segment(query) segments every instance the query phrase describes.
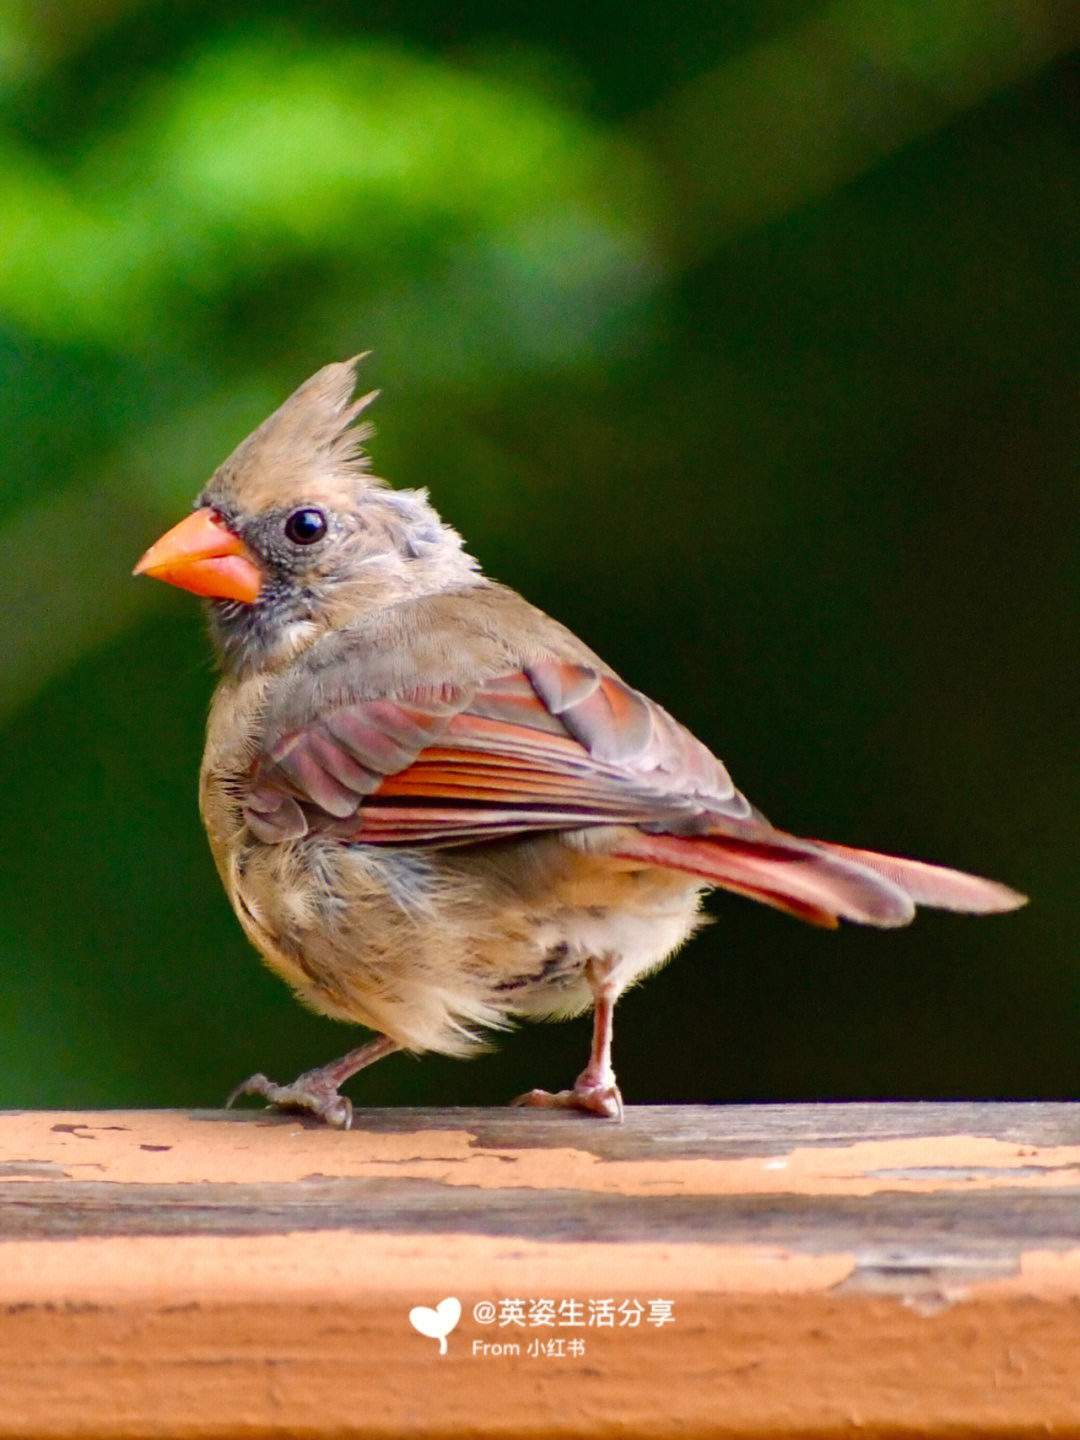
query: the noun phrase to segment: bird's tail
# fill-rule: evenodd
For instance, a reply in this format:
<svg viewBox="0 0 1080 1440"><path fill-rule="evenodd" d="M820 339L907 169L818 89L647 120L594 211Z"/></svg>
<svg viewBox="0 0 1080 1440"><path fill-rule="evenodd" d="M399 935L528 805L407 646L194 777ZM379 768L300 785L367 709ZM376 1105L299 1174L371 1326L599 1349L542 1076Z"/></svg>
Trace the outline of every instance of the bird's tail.
<svg viewBox="0 0 1080 1440"><path fill-rule="evenodd" d="M841 919L888 928L910 923L917 904L970 913L991 913L1012 910L1026 903L1026 897L1001 884L947 868L827 842L805 840L774 830L759 840L725 835L686 837L640 831L619 844L617 855L627 861L683 871L712 885L744 895L818 925L834 928Z"/></svg>

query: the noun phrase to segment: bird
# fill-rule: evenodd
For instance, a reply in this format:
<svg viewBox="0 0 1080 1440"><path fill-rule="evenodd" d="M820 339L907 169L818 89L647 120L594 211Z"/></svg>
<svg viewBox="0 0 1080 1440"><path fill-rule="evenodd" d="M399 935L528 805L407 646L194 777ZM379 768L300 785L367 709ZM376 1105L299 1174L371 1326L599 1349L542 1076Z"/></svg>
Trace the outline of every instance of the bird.
<svg viewBox="0 0 1080 1440"><path fill-rule="evenodd" d="M569 1090L532 1090L514 1102L622 1119L623 1103L612 1063L613 1014L620 995L676 953L703 922L702 899L712 889L734 892L823 928L847 921L881 927L905 926L919 905L975 913L1012 911L1027 899L1005 885L942 867L792 834L775 827L739 792L721 761L659 705L625 682L571 631L484 572L421 489L393 489L374 475L364 445L373 430L364 415L378 391L356 397L358 358L322 367L219 465L185 517L145 551L134 571L203 596L221 675L210 706L198 801L215 863L240 925L265 962L315 1011L375 1032L343 1057L284 1084L254 1074L233 1091L344 1129L353 1108L339 1087L362 1068L397 1050L466 1056L521 1019L562 1019L593 1009L588 1063Z"/></svg>

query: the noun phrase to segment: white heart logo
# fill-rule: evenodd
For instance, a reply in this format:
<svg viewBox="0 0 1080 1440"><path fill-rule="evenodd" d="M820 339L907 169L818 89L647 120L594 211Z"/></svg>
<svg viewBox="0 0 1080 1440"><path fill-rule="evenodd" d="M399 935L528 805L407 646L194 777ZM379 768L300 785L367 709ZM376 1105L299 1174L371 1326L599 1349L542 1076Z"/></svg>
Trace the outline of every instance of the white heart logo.
<svg viewBox="0 0 1080 1440"><path fill-rule="evenodd" d="M424 1336L439 1340L440 1354L447 1354L446 1337L452 1332L459 1322L461 1314L461 1303L456 1297L446 1297L434 1307L418 1306L410 1310L409 1319L414 1328Z"/></svg>

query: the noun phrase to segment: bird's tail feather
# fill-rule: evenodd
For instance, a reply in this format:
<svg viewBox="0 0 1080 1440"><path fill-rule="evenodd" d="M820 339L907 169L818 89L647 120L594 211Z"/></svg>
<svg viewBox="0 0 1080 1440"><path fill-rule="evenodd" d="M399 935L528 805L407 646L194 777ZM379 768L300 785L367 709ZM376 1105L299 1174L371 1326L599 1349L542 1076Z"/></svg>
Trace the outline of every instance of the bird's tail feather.
<svg viewBox="0 0 1080 1440"><path fill-rule="evenodd" d="M859 849L831 842L816 841L817 845L830 854L845 857L863 866L903 889L917 905L968 913L997 913L1010 911L1028 903L1026 896L1001 883L933 864Z"/></svg>
<svg viewBox="0 0 1080 1440"><path fill-rule="evenodd" d="M883 927L905 926L913 917L916 904L975 913L1006 911L1025 903L1025 898L1001 884L944 868L827 842L809 841L774 830L758 841L724 835L687 837L640 832L619 843L618 857L692 874L717 887L739 893L821 926L834 927L839 919Z"/></svg>

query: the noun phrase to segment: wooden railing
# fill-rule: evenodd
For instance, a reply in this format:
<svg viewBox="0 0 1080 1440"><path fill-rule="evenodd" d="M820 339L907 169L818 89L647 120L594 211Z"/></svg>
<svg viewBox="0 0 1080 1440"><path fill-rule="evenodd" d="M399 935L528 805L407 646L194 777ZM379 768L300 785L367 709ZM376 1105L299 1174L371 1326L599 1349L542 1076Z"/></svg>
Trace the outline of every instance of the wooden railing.
<svg viewBox="0 0 1080 1440"><path fill-rule="evenodd" d="M629 1109L624 1125L544 1110L359 1110L348 1134L261 1112L11 1113L0 1115L0 1436L164 1437L319 1436L991 1434L1080 1428L1080 1105L861 1105Z"/></svg>

